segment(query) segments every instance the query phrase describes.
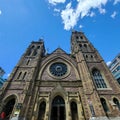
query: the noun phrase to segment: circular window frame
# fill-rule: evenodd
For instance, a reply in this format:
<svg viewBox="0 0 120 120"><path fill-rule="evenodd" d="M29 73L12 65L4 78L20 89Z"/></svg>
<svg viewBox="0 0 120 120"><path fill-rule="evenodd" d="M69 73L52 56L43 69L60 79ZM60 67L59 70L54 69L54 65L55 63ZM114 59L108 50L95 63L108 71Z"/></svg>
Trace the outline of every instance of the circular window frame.
<svg viewBox="0 0 120 120"><path fill-rule="evenodd" d="M70 66L68 65L69 64L62 61L54 61L56 62L52 62L50 65L49 63L48 70L47 69L48 73L52 78L57 79L62 79L66 77L70 74ZM51 73L50 70L51 65L52 65L56 63L62 63L66 65L67 69L66 73L64 75L60 76L56 76Z"/></svg>

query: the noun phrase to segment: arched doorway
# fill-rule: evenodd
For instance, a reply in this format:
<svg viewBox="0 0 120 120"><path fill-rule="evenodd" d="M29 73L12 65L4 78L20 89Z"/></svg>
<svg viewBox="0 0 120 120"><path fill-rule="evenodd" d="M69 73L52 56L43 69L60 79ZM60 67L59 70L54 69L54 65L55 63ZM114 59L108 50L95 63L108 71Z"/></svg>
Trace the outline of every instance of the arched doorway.
<svg viewBox="0 0 120 120"><path fill-rule="evenodd" d="M120 104L118 100L119 99L113 98L113 101L117 106L120 111Z"/></svg>
<svg viewBox="0 0 120 120"><path fill-rule="evenodd" d="M44 101L40 103L39 109L38 120L44 120L45 116L46 104Z"/></svg>
<svg viewBox="0 0 120 120"><path fill-rule="evenodd" d="M11 114L13 110L15 103L15 98L13 98L9 100L4 107L2 111L5 112L5 117L6 115L5 120L9 120Z"/></svg>
<svg viewBox="0 0 120 120"><path fill-rule="evenodd" d="M51 114L51 120L65 120L66 119L65 110L65 104L64 100L61 96L57 96L53 99L52 103Z"/></svg>
<svg viewBox="0 0 120 120"><path fill-rule="evenodd" d="M75 102L71 102L70 107L71 105L71 112L72 120L78 120L78 116L77 105Z"/></svg>

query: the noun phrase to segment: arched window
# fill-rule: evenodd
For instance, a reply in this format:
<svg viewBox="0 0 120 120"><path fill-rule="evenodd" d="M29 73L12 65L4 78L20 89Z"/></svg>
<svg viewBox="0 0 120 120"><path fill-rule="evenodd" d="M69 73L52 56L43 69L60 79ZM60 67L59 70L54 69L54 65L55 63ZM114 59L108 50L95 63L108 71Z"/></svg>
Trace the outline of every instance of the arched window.
<svg viewBox="0 0 120 120"><path fill-rule="evenodd" d="M100 98L104 111L107 112L109 111L106 101L104 98Z"/></svg>
<svg viewBox="0 0 120 120"><path fill-rule="evenodd" d="M28 53L27 51L27 56L30 56L31 55L33 50L35 47L33 44L30 49L29 47Z"/></svg>
<svg viewBox="0 0 120 120"><path fill-rule="evenodd" d="M65 104L64 99L60 96L59 95L57 96L53 99L52 105L51 116L51 120L65 120L66 119L65 112Z"/></svg>
<svg viewBox="0 0 120 120"><path fill-rule="evenodd" d="M94 56L92 55L90 55L90 58L93 62L94 60Z"/></svg>
<svg viewBox="0 0 120 120"><path fill-rule="evenodd" d="M79 39L79 36L76 36L76 39Z"/></svg>
<svg viewBox="0 0 120 120"><path fill-rule="evenodd" d="M80 36L81 39L83 39L83 36Z"/></svg>
<svg viewBox="0 0 120 120"><path fill-rule="evenodd" d="M20 72L17 78L18 79L20 79L22 72Z"/></svg>
<svg viewBox="0 0 120 120"><path fill-rule="evenodd" d="M99 88L107 88L107 86L100 72L96 69L95 68L92 72L93 78L95 83L98 89Z"/></svg>
<svg viewBox="0 0 120 120"><path fill-rule="evenodd" d="M29 65L30 61L30 60L31 59L27 60L26 65Z"/></svg>
<svg viewBox="0 0 120 120"><path fill-rule="evenodd" d="M79 47L82 48L82 44L79 44Z"/></svg>
<svg viewBox="0 0 120 120"><path fill-rule="evenodd" d="M37 50L38 49L34 50L33 55L34 56L38 55L37 54Z"/></svg>
<svg viewBox="0 0 120 120"><path fill-rule="evenodd" d="M41 48L39 47L41 46L37 46L37 49Z"/></svg>
<svg viewBox="0 0 120 120"><path fill-rule="evenodd" d="M88 55L86 55L86 59L88 59Z"/></svg>
<svg viewBox="0 0 120 120"><path fill-rule="evenodd" d="M71 102L70 106L71 108L71 112L72 120L78 120L78 116L77 105L75 102Z"/></svg>
<svg viewBox="0 0 120 120"><path fill-rule="evenodd" d="M84 44L84 49L83 47L84 51L88 51L88 47L87 44Z"/></svg>
<svg viewBox="0 0 120 120"><path fill-rule="evenodd" d="M32 50L29 50L27 54L27 56L30 56L32 52Z"/></svg>
<svg viewBox="0 0 120 120"><path fill-rule="evenodd" d="M24 80L27 73L26 71L23 76L23 78Z"/></svg>
<svg viewBox="0 0 120 120"><path fill-rule="evenodd" d="M2 111L3 112L5 113L5 120L9 120L10 116L12 113L15 103L15 98L13 98L9 100L4 107Z"/></svg>
<svg viewBox="0 0 120 120"><path fill-rule="evenodd" d="M84 43L84 47L87 48L87 45L85 44Z"/></svg>
<svg viewBox="0 0 120 120"><path fill-rule="evenodd" d="M43 103L42 101L39 107L39 109L38 120L44 120L45 118L45 112L46 108L46 104L43 100Z"/></svg>
<svg viewBox="0 0 120 120"><path fill-rule="evenodd" d="M31 50L36 47L33 45L31 46Z"/></svg>
<svg viewBox="0 0 120 120"><path fill-rule="evenodd" d="M117 106L120 111L120 104L118 100L119 99L113 98L113 101Z"/></svg>
<svg viewBox="0 0 120 120"><path fill-rule="evenodd" d="M93 59L93 55L91 55L91 59Z"/></svg>

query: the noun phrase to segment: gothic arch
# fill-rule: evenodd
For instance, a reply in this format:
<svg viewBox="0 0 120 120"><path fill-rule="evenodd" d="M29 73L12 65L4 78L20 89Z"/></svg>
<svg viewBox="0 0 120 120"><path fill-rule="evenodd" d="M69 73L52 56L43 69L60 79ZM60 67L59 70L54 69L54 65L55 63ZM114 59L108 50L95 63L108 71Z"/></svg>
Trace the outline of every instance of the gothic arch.
<svg viewBox="0 0 120 120"><path fill-rule="evenodd" d="M117 96L112 96L111 98L113 101L114 98L118 99L119 102L120 100Z"/></svg>
<svg viewBox="0 0 120 120"><path fill-rule="evenodd" d="M52 100L51 105L51 115L50 120L59 120L57 119L61 120L65 120L66 118L66 114L65 110L66 112L65 108L66 110L65 106L65 102L64 98L59 95L55 96Z"/></svg>
<svg viewBox="0 0 120 120"><path fill-rule="evenodd" d="M107 115L108 110L109 112L109 107L107 99L104 97L100 97L100 100L104 110Z"/></svg>
<svg viewBox="0 0 120 120"><path fill-rule="evenodd" d="M11 115L12 113L13 115L13 111L16 104L18 100L16 95L11 95L7 96L6 98L4 98L3 102L2 111L5 112L6 117L5 118L5 119L9 119Z"/></svg>
<svg viewBox="0 0 120 120"><path fill-rule="evenodd" d="M52 63L54 63L54 61L61 59L61 61L69 66L71 66L74 70L77 78L79 79L79 74L76 68L77 68L77 64L68 56L66 55L65 57L62 55L57 56L53 57L52 58L52 54L49 58L48 60L48 58L42 62L44 63L40 64L42 65L41 68L40 72L39 73L38 79L41 79L43 71L47 68L46 67ZM67 57L66 58L66 56L67 56Z"/></svg>
<svg viewBox="0 0 120 120"><path fill-rule="evenodd" d="M40 104L44 101L46 104L47 102L48 101L44 98L42 98L38 99L38 103L37 101L38 106L40 106ZM38 107L38 108L39 108L39 107Z"/></svg>
<svg viewBox="0 0 120 120"><path fill-rule="evenodd" d="M73 100L71 100L70 104L71 116L72 120L78 120L78 107L77 102L76 102Z"/></svg>
<svg viewBox="0 0 120 120"><path fill-rule="evenodd" d="M65 103L66 99L67 93L66 93L60 84L58 84L53 90L51 93L50 100L50 106L52 112L52 110L52 103L54 99L58 96L60 96L64 101ZM50 116L52 116L52 113L51 111ZM66 105L65 104L65 106L66 106Z"/></svg>
<svg viewBox="0 0 120 120"><path fill-rule="evenodd" d="M98 69L100 68L96 66L92 66L90 69L91 76L92 74L93 69L94 70L98 70L100 72L104 79L107 85L109 86L107 82L106 81L105 75L103 71L100 69ZM94 59L94 56L93 57Z"/></svg>
<svg viewBox="0 0 120 120"><path fill-rule="evenodd" d="M71 98L69 102L72 103L70 102L74 102L78 103L78 100L76 98L72 98L72 100Z"/></svg>
<svg viewBox="0 0 120 120"><path fill-rule="evenodd" d="M17 94L11 94L7 96L3 99L3 104L7 104L5 103L8 102L10 99L15 98L16 100L16 104L18 102L18 98L19 98Z"/></svg>
<svg viewBox="0 0 120 120"><path fill-rule="evenodd" d="M45 98L41 98L41 100L40 98L38 104L40 105L41 102L45 101L46 103L46 99Z"/></svg>
<svg viewBox="0 0 120 120"><path fill-rule="evenodd" d="M38 114L38 120L44 120L45 119L46 107L46 102L43 100L42 100L39 105Z"/></svg>
<svg viewBox="0 0 120 120"><path fill-rule="evenodd" d="M45 103L45 107L44 116L45 116L46 109L47 101L44 97L43 98L39 98L37 102L36 114L37 120L41 120L42 119L38 117L41 117L39 116L40 112L40 105L44 102Z"/></svg>
<svg viewBox="0 0 120 120"><path fill-rule="evenodd" d="M29 48L34 49L35 47L35 45L33 45Z"/></svg>
<svg viewBox="0 0 120 120"><path fill-rule="evenodd" d="M91 73L92 73L93 70L98 70L101 74L101 71L98 67L94 66L90 69Z"/></svg>
<svg viewBox="0 0 120 120"><path fill-rule="evenodd" d="M32 59L28 59L27 58L26 65L30 65L29 64L31 60Z"/></svg>
<svg viewBox="0 0 120 120"><path fill-rule="evenodd" d="M58 83L52 91L51 94L51 102L56 96L60 96L63 97L64 101L66 98L67 94L63 87L59 84Z"/></svg>
<svg viewBox="0 0 120 120"><path fill-rule="evenodd" d="M119 111L120 111L120 103L118 98L117 97L113 97L113 103L117 106Z"/></svg>
<svg viewBox="0 0 120 120"><path fill-rule="evenodd" d="M91 74L94 82L97 88L107 88L107 83L106 83L104 75L103 75L99 69L95 68L94 67L91 71Z"/></svg>
<svg viewBox="0 0 120 120"><path fill-rule="evenodd" d="M37 54L37 50L36 48L33 52L32 56L36 56Z"/></svg>
<svg viewBox="0 0 120 120"><path fill-rule="evenodd" d="M82 45L84 46L83 49L83 50L87 52L88 50L88 45L86 44Z"/></svg>
<svg viewBox="0 0 120 120"><path fill-rule="evenodd" d="M22 77L22 80L25 80L27 73L26 71L25 71Z"/></svg>
<svg viewBox="0 0 120 120"><path fill-rule="evenodd" d="M21 70L18 74L17 79L21 79L22 73L22 72Z"/></svg>
<svg viewBox="0 0 120 120"><path fill-rule="evenodd" d="M59 97L63 99L63 100L65 104L65 101L64 96L58 93L59 94L56 94L51 100L51 104L53 102L55 98Z"/></svg>

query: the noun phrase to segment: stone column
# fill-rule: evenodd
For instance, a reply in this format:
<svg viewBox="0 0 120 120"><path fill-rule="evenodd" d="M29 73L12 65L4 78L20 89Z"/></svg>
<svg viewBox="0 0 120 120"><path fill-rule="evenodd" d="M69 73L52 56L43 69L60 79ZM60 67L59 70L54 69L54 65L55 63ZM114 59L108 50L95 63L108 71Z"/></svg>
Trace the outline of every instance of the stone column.
<svg viewBox="0 0 120 120"><path fill-rule="evenodd" d="M49 120L50 114L50 109L49 102L49 98L46 98L46 108L44 120Z"/></svg>
<svg viewBox="0 0 120 120"><path fill-rule="evenodd" d="M65 104L66 116L66 120L72 120L71 117L71 113L69 101L69 93L66 98L68 99L65 100Z"/></svg>
<svg viewBox="0 0 120 120"><path fill-rule="evenodd" d="M79 97L79 93L76 94L78 95L77 102L78 100L77 105L78 115L78 119L81 120L85 120L83 114L83 110L81 102Z"/></svg>
<svg viewBox="0 0 120 120"><path fill-rule="evenodd" d="M82 106L80 102L77 102L77 106L78 114L78 120L84 120L84 118L82 114L83 110L82 111Z"/></svg>
<svg viewBox="0 0 120 120"><path fill-rule="evenodd" d="M32 116L32 120L37 120L37 114L39 113L36 113L40 111L37 110L38 103L39 102L35 103L34 111L34 115Z"/></svg>

